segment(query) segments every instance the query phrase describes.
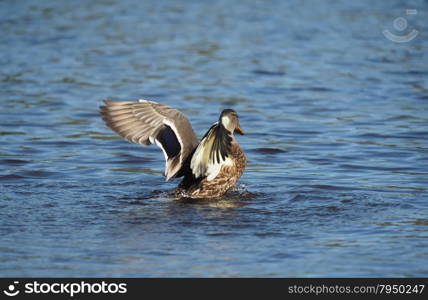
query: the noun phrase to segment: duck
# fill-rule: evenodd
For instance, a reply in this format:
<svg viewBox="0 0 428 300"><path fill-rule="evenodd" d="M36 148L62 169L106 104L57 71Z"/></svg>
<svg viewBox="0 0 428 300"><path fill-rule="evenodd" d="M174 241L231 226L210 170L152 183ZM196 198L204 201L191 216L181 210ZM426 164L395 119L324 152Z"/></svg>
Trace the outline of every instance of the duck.
<svg viewBox="0 0 428 300"><path fill-rule="evenodd" d="M221 197L234 187L244 171L247 161L244 152L235 138L234 133L244 135L237 112L232 109L225 109L221 111L219 118L208 130L202 138L198 140L190 122L184 114L175 108L152 101L141 99L137 101L117 101L106 99L100 109L101 116L107 126L127 141L144 146L155 144L162 150L165 160L165 166L164 175L167 181L177 177L183 179L172 193L179 198L205 199Z"/></svg>

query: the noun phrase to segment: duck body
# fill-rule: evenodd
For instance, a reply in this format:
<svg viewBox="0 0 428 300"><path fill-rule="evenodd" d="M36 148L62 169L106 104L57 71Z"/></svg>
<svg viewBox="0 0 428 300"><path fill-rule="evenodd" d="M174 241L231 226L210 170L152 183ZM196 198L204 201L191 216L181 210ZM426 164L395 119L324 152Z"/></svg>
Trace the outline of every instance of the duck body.
<svg viewBox="0 0 428 300"><path fill-rule="evenodd" d="M184 177L174 192L174 196L189 198L218 198L222 196L235 185L243 173L246 165L246 157L234 136L234 133L244 134L240 126L237 114L234 110L228 109L223 110L218 121L214 123L200 141L198 141L188 120L182 113L175 109L152 101L142 100L138 102L129 102L105 100L106 105L99 107L103 119L110 128L128 141L144 145L157 144L162 150L165 157L165 175L167 181L172 178Z"/></svg>
<svg viewBox="0 0 428 300"><path fill-rule="evenodd" d="M176 190L177 194L183 197L194 198L217 198L223 195L235 185L243 173L246 165L246 158L243 151L237 142L233 139L231 147L230 162L222 166L217 176L210 180L206 177L196 179L192 172L187 172L180 184Z"/></svg>

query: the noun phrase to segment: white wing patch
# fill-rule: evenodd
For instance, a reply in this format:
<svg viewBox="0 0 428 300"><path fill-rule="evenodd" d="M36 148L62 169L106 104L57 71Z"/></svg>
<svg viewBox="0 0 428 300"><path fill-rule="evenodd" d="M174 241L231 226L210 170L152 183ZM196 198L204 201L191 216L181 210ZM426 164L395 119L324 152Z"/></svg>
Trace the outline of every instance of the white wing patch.
<svg viewBox="0 0 428 300"><path fill-rule="evenodd" d="M214 137L212 136L213 132L212 130L200 143L194 153L190 165L192 172L196 178L204 177L206 176L208 181L213 180L219 173L223 165L224 166L233 166L233 162L228 156L224 159L220 158L220 162L214 162L210 159L210 155L213 145Z"/></svg>
<svg viewBox="0 0 428 300"><path fill-rule="evenodd" d="M231 166L233 165L233 161L228 157L226 157L226 159L221 163L216 163L214 164L210 162L208 165L207 170L205 175L207 175L207 180L210 181L214 179L218 175L220 171L222 166L227 165L227 166Z"/></svg>
<svg viewBox="0 0 428 300"><path fill-rule="evenodd" d="M207 143L207 137L205 137L200 143L194 153L191 160L191 164L190 166L192 170L192 172L195 176L197 178L205 176L206 171L207 167L206 164L208 163L209 157L209 148L211 148L206 145Z"/></svg>
<svg viewBox="0 0 428 300"><path fill-rule="evenodd" d="M162 145L156 138L154 141L156 145L160 147L161 148L164 155L165 161L165 170L164 174L166 177L166 172L168 165L168 158L167 154Z"/></svg>

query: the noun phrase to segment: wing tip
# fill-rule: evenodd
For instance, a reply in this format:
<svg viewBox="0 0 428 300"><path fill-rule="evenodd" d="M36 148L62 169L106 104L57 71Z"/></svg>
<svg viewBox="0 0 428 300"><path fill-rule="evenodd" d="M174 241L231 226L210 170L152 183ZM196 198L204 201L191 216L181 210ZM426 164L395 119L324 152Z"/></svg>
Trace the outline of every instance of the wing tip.
<svg viewBox="0 0 428 300"><path fill-rule="evenodd" d="M110 99L107 98L102 100L104 104L105 105L100 105L99 107L100 111L102 114L106 112L108 109L108 107L110 107L115 103L117 103L117 101L114 101Z"/></svg>

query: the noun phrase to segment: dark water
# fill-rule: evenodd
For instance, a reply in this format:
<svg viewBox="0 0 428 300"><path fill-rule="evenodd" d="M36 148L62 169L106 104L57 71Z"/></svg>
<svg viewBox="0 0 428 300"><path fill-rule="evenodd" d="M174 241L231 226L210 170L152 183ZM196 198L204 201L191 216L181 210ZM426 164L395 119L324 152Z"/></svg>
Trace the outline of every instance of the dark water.
<svg viewBox="0 0 428 300"><path fill-rule="evenodd" d="M198 1L6 1L0 3L0 276L379 276L428 276L428 270L428 31L428 1L242 1L233 4L229 1L202 2ZM166 192L174 188L177 182L163 182L163 156L157 147L144 148L122 141L104 125L98 114L98 106L108 97L118 100L150 99L179 108L188 116L200 137L216 119L221 109L228 107L238 110L246 135L238 138L249 159L249 165L236 190L221 201L186 202L167 199ZM416 28L420 35L406 43L391 42L382 33L384 29L401 36ZM400 16L409 21L406 30L398 32L393 23ZM406 9L417 9L417 14L406 15Z"/></svg>

